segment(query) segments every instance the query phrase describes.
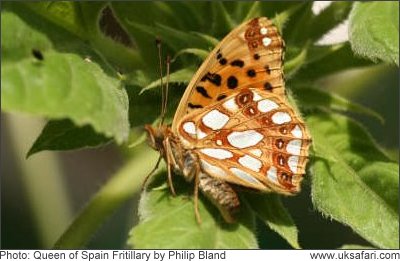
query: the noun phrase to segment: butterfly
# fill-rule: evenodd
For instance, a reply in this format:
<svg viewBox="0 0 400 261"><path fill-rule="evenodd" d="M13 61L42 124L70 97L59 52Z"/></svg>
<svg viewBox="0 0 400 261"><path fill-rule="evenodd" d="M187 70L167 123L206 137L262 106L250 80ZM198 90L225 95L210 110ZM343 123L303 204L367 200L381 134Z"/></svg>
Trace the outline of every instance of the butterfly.
<svg viewBox="0 0 400 261"><path fill-rule="evenodd" d="M220 211L225 220L230 223L235 222L234 214L240 209L240 202L236 187L242 187L263 192L273 192L289 195L299 192L308 159L308 151L311 140L309 133L301 117L289 103L286 98L282 68L284 49L284 42L277 29L268 18L261 17L245 22L232 31L219 43L202 64L190 82L179 104L171 126L162 124L157 127L146 125L150 146L159 151L162 158L166 161L169 185L173 194L175 193L172 183L172 172L180 173L189 182L194 182L194 201L196 218L200 222L198 210L198 191L200 190Z"/></svg>

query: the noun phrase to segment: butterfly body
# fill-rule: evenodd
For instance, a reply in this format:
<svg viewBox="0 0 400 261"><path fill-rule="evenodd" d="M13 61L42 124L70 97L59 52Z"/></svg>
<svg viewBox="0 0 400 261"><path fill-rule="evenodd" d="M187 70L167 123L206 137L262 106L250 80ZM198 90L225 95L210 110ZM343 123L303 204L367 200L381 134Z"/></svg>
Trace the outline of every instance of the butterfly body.
<svg viewBox="0 0 400 261"><path fill-rule="evenodd" d="M199 189L218 207L226 221L233 222L233 216L241 204L234 187L238 186L262 192L276 192L281 194L292 195L300 191L300 183L305 173L310 137L302 119L287 101L285 94L282 65L284 43L277 30L267 18L261 17L242 24L225 37L204 62L189 84L178 107L171 127L163 126L156 129L150 126L146 126L152 147L159 151L167 163L170 185L172 184L170 177L172 170L182 174L186 180L195 184L195 193Z"/></svg>
<svg viewBox="0 0 400 261"><path fill-rule="evenodd" d="M217 206L224 218L228 223L232 223L235 221L233 215L238 211L240 204L238 196L232 187L227 183L222 180L213 178L212 176L203 172L199 163L198 156L193 150L195 148L185 148L182 144L177 136L173 134L170 128L166 124L158 128L154 128L148 124L145 127L148 133L149 141L151 147L159 152L167 163L168 170L169 174L172 168L174 172L182 175L187 182L193 182L196 176L197 178L195 186L200 189L205 196ZM174 194L175 193L171 182L170 186Z"/></svg>

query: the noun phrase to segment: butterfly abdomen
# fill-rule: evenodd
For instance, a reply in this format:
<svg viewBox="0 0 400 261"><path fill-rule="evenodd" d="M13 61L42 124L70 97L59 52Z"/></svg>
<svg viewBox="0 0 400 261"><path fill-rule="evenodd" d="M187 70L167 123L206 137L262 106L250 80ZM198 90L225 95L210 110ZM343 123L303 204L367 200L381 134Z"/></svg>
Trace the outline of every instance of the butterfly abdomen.
<svg viewBox="0 0 400 261"><path fill-rule="evenodd" d="M234 216L240 208L240 202L237 194L231 186L227 183L221 180L214 178L211 176L202 172L199 175L199 187L203 194L217 207L224 218L228 223L233 223L235 220Z"/></svg>

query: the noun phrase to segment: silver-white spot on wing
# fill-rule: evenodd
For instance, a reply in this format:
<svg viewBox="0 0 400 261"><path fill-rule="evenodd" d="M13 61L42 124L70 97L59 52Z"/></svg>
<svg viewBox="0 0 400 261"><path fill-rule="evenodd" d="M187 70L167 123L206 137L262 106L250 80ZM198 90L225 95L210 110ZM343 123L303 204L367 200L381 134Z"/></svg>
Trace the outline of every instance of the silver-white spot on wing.
<svg viewBox="0 0 400 261"><path fill-rule="evenodd" d="M259 101L257 105L258 110L262 112L268 112L273 110L279 107L278 104L273 101L268 99L264 99L264 100Z"/></svg>
<svg viewBox="0 0 400 261"><path fill-rule="evenodd" d="M276 124L281 124L286 123L291 121L291 118L289 114L285 112L277 112L272 115L272 121Z"/></svg>
<svg viewBox="0 0 400 261"><path fill-rule="evenodd" d="M297 170L299 158L298 156L290 156L288 160L288 165L290 169L293 173L297 173Z"/></svg>
<svg viewBox="0 0 400 261"><path fill-rule="evenodd" d="M229 116L226 115L215 109L203 116L202 121L204 124L206 126L214 130L218 130L222 128L229 120Z"/></svg>
<svg viewBox="0 0 400 261"><path fill-rule="evenodd" d="M260 34L262 35L266 35L268 33L268 29L264 27L260 28Z"/></svg>
<svg viewBox="0 0 400 261"><path fill-rule="evenodd" d="M286 147L286 151L291 154L296 155L300 155L302 142L301 141L301 140L294 139L289 142L288 143Z"/></svg>
<svg viewBox="0 0 400 261"><path fill-rule="evenodd" d="M251 183L254 184L263 186L259 181L248 173L243 171L243 170L236 168L230 168L230 171L236 176L241 179Z"/></svg>
<svg viewBox="0 0 400 261"><path fill-rule="evenodd" d="M256 91L252 91L253 95L253 101L258 101L262 99L262 98Z"/></svg>
<svg viewBox="0 0 400 261"><path fill-rule="evenodd" d="M272 40L269 38L268 37L264 37L262 40L262 42L264 46L268 46L271 42Z"/></svg>
<svg viewBox="0 0 400 261"><path fill-rule="evenodd" d="M302 131L300 127L298 126L300 125L296 125L295 128L290 132L292 133L294 137L298 138L302 138Z"/></svg>
<svg viewBox="0 0 400 261"><path fill-rule="evenodd" d="M197 137L198 139L202 139L208 135L199 129L197 129Z"/></svg>
<svg viewBox="0 0 400 261"><path fill-rule="evenodd" d="M273 166L271 166L267 172L267 177L274 182L278 184L279 184L279 182L277 176L277 168Z"/></svg>
<svg viewBox="0 0 400 261"><path fill-rule="evenodd" d="M218 159L226 159L231 158L233 157L233 153L227 150L223 149L207 148L203 148L205 149L200 149L200 152L210 157Z"/></svg>
<svg viewBox="0 0 400 261"><path fill-rule="evenodd" d="M264 137L263 135L254 130L246 130L248 131L237 132L235 131L231 133L227 136L228 142L233 146L237 148L245 148L256 145L256 144L260 142Z"/></svg>
<svg viewBox="0 0 400 261"><path fill-rule="evenodd" d="M200 160L201 166L204 172L216 175L216 176L225 177L227 176L227 173L222 169L211 164L204 160Z"/></svg>
<svg viewBox="0 0 400 261"><path fill-rule="evenodd" d="M262 153L262 150L260 149L254 149L250 150L250 153L258 157L261 157Z"/></svg>
<svg viewBox="0 0 400 261"><path fill-rule="evenodd" d="M194 123L192 122L186 122L183 124L183 128L186 133L194 135L196 134L196 128Z"/></svg>
<svg viewBox="0 0 400 261"><path fill-rule="evenodd" d="M234 98L232 98L227 101L223 103L223 107L228 110L232 112L236 112L239 109L237 104L236 103Z"/></svg>
<svg viewBox="0 0 400 261"><path fill-rule="evenodd" d="M252 170L256 172L260 171L260 169L262 166L262 162L259 160L255 158L248 155L244 155L238 159L238 162L243 166Z"/></svg>

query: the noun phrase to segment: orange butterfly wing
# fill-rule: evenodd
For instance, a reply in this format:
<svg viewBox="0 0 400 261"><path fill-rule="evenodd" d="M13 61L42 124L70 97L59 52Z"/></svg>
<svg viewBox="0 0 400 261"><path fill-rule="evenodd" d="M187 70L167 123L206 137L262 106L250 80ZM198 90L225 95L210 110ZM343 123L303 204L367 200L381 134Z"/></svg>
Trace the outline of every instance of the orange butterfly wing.
<svg viewBox="0 0 400 261"><path fill-rule="evenodd" d="M261 17L242 24L235 29L224 38L215 48L201 66L189 84L181 100L174 118L172 126L173 131L176 132L178 121L186 114L194 110L203 108L224 98L234 91L249 87L263 89L276 94L284 94L284 83L282 69L282 63L284 43L276 28L268 18Z"/></svg>
<svg viewBox="0 0 400 261"><path fill-rule="evenodd" d="M243 186L265 191L274 191L285 194L292 194L299 191L307 160L310 137L302 120L286 100L282 66L284 43L275 26L264 16L242 24L226 36L215 48L199 69L189 84L179 105L172 124L172 132L179 137L184 149L196 153L199 160L202 171L215 178Z"/></svg>

